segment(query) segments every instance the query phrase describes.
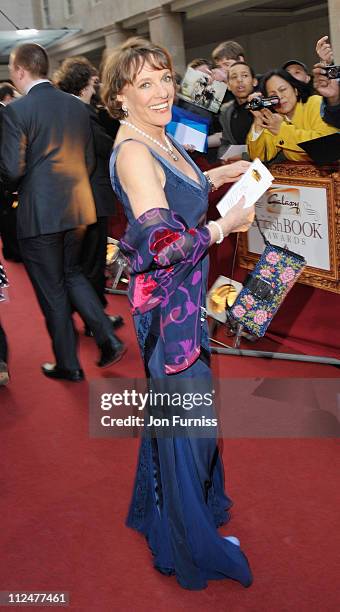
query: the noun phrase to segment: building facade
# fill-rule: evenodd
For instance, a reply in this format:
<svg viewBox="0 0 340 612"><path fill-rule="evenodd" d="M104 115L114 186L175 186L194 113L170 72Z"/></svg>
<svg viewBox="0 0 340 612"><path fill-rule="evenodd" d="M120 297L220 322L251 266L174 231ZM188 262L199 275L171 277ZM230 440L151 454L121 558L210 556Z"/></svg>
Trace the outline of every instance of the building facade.
<svg viewBox="0 0 340 612"><path fill-rule="evenodd" d="M207 57L219 42L230 39L236 40L244 47L247 59L259 73L270 67L280 65L289 59L299 59L311 67L316 62L315 41L323 35L330 35L337 60L340 61L340 0L174 0L170 1L150 0L19 0L15 3L11 0L6 1L8 16L14 15L29 27L46 28L79 28L79 34L49 48L52 72L66 56L86 55L95 65L99 65L103 54L132 35L141 35L167 47L173 56L177 71L183 74L186 63L195 57Z"/></svg>

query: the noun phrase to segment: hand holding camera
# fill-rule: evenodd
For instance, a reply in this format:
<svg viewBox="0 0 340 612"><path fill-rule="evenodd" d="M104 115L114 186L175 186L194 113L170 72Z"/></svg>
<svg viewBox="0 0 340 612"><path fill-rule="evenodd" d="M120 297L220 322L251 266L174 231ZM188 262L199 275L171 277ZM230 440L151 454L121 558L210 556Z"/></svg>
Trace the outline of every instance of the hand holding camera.
<svg viewBox="0 0 340 612"><path fill-rule="evenodd" d="M256 111L261 110L266 108L271 109L278 105L280 101L277 96L264 97L260 95L254 95L247 104L245 108L252 111Z"/></svg>
<svg viewBox="0 0 340 612"><path fill-rule="evenodd" d="M283 117L277 113L272 112L276 106L280 104L280 100L277 96L273 96L266 98L259 92L255 92L248 97L248 102L247 106L255 118L253 126L256 133L266 129L267 129L276 135L278 134L283 120Z"/></svg>
<svg viewBox="0 0 340 612"><path fill-rule="evenodd" d="M335 105L340 103L340 86L338 81L333 76L329 78L327 69L331 68L335 70L330 73L334 75L336 70L340 73L340 66L325 66L321 63L319 63L314 66L313 72L314 78L314 87L318 93L327 99L330 105Z"/></svg>
<svg viewBox="0 0 340 612"><path fill-rule="evenodd" d="M260 110L261 116L261 121L262 129L268 129L272 134L276 135L279 133L283 120L283 116L276 113L273 113L269 110L265 108L261 112Z"/></svg>
<svg viewBox="0 0 340 612"><path fill-rule="evenodd" d="M324 70L328 79L340 79L340 66L338 65L327 65L323 67Z"/></svg>

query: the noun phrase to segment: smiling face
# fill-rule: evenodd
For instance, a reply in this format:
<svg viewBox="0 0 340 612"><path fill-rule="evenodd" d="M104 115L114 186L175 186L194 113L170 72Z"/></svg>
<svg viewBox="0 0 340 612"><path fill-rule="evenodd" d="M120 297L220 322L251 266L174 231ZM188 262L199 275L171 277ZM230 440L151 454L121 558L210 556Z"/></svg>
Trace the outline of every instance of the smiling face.
<svg viewBox="0 0 340 612"><path fill-rule="evenodd" d="M285 80L279 76L274 75L268 79L265 86L267 96L278 96L280 103L275 108L276 112L281 115L285 115L291 118L294 113L297 102L297 90L294 89L292 85Z"/></svg>
<svg viewBox="0 0 340 612"><path fill-rule="evenodd" d="M229 73L229 88L240 104L241 104L247 100L248 96L252 93L254 88L258 81L254 78L253 79L250 69L247 65L236 64L230 68Z"/></svg>
<svg viewBox="0 0 340 612"><path fill-rule="evenodd" d="M137 126L146 128L150 126L164 127L171 119L171 111L174 95L174 82L172 73L168 68L162 69L155 69L146 60L144 64L137 74L133 83L125 85L118 99L128 110L128 120Z"/></svg>

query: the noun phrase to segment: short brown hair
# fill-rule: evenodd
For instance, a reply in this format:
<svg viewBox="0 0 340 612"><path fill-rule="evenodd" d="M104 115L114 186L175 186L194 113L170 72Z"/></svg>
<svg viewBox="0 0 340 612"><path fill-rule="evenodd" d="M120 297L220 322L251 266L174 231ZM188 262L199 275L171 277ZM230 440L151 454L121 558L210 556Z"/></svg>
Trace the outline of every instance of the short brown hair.
<svg viewBox="0 0 340 612"><path fill-rule="evenodd" d="M56 86L63 91L79 96L81 92L89 83L90 79L98 74L97 71L87 58L80 56L82 57L70 57L65 59L58 70L54 74L52 79Z"/></svg>
<svg viewBox="0 0 340 612"><path fill-rule="evenodd" d="M194 58L188 65L188 67L190 67L194 69L199 69L200 66L205 65L207 65L211 70L213 67L213 65L211 61L207 59L203 58Z"/></svg>
<svg viewBox="0 0 340 612"><path fill-rule="evenodd" d="M243 48L240 44L235 41L230 40L230 41L223 42L220 44L213 50L212 55L214 62L219 61L225 59L233 59L237 60L240 56L245 57L245 52Z"/></svg>
<svg viewBox="0 0 340 612"><path fill-rule="evenodd" d="M106 60L103 68L102 81L103 86L102 93L102 98L108 110L113 117L120 119L124 117L121 104L116 98L127 84L132 84L140 71L143 67L146 61L155 69L169 69L174 75L172 60L168 51L164 48L146 40L138 37L133 37L124 42L123 44L113 50Z"/></svg>
<svg viewBox="0 0 340 612"><path fill-rule="evenodd" d="M14 66L20 66L29 72L33 76L41 78L46 78L49 70L49 59L46 50L41 46L35 43L25 43L15 48L11 53L13 60Z"/></svg>

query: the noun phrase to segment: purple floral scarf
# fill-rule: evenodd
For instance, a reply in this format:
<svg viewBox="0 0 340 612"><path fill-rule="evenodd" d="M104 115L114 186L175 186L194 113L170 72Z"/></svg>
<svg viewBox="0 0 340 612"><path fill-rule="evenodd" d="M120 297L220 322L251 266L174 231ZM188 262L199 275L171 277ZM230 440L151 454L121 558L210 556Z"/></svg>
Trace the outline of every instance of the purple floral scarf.
<svg viewBox="0 0 340 612"><path fill-rule="evenodd" d="M210 243L210 233L207 227L200 227L189 229L181 216L167 209L153 208L144 213L130 225L120 243L121 252L129 259L131 273L129 287L129 296L133 314L142 314L157 307L160 308L160 334L164 343L165 373L172 374L186 369L199 357L201 340L201 313L202 291L202 260L205 256Z"/></svg>

